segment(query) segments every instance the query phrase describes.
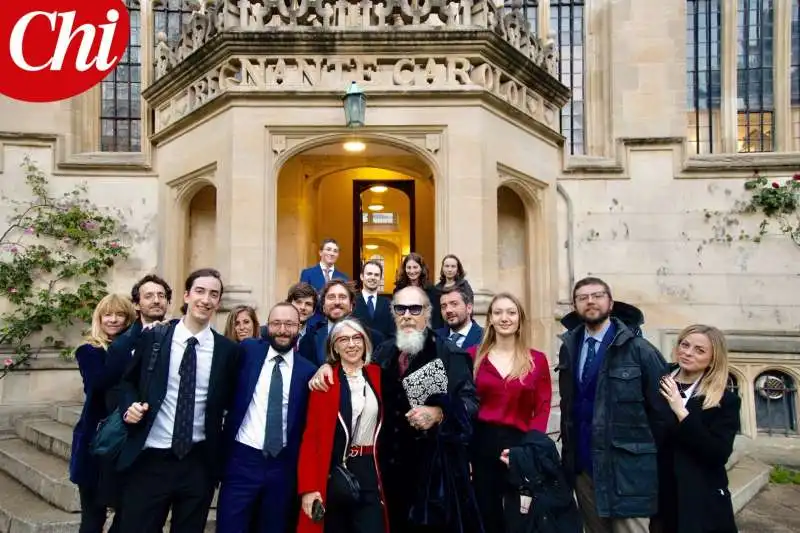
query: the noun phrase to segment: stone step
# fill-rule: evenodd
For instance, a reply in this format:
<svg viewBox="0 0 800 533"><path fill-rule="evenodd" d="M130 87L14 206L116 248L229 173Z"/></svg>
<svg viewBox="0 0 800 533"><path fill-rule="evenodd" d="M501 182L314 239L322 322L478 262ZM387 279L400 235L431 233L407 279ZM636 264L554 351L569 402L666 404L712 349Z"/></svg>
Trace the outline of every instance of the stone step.
<svg viewBox="0 0 800 533"><path fill-rule="evenodd" d="M64 404L60 405L55 405L51 411L51 417L56 421L66 425L72 428L74 428L78 421L82 410L82 405L78 404Z"/></svg>
<svg viewBox="0 0 800 533"><path fill-rule="evenodd" d="M68 465L62 458L51 455L18 438L12 438L0 441L0 469L15 479L45 500L62 510L70 512L80 512L79 496L77 488L68 478Z"/></svg>
<svg viewBox="0 0 800 533"><path fill-rule="evenodd" d="M729 487L732 499L734 513L738 513L745 505L757 495L760 490L768 484L771 466L763 463L749 456L743 456L738 461L735 466L728 471Z"/></svg>
<svg viewBox="0 0 800 533"><path fill-rule="evenodd" d="M80 524L80 515L66 512L51 505L6 474L0 472L0 527L0 533L78 533Z"/></svg>
<svg viewBox="0 0 800 533"><path fill-rule="evenodd" d="M15 425L16 434L22 439L43 451L69 461L70 459L73 428L67 425L48 418L47 419L30 418L26 419L18 419Z"/></svg>

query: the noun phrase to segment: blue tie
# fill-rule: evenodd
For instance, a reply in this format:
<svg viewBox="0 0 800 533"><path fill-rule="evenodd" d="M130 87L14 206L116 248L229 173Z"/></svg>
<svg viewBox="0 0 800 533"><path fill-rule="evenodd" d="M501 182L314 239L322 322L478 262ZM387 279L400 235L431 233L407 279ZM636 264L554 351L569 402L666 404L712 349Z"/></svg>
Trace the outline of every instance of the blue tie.
<svg viewBox="0 0 800 533"><path fill-rule="evenodd" d="M265 436L263 450L265 455L274 457L278 455L283 448L283 381L280 366L284 356L278 355L274 358L274 365L271 377L267 410Z"/></svg>
<svg viewBox="0 0 800 533"><path fill-rule="evenodd" d="M458 332L454 332L449 336L449 340L455 344L458 345L458 341L464 336Z"/></svg>
<svg viewBox="0 0 800 533"><path fill-rule="evenodd" d="M191 449L193 442L194 410L195 406L196 368L196 346L199 340L194 337L189 337L185 351L179 367L179 374L180 378L178 396L176 404L174 425L171 448L176 456L180 459L184 458Z"/></svg>
<svg viewBox="0 0 800 533"><path fill-rule="evenodd" d="M581 376L581 382L585 382L588 380L590 372L597 354L596 351L595 345L598 341L594 337L590 337L586 339L587 347L587 354L582 371Z"/></svg>
<svg viewBox="0 0 800 533"><path fill-rule="evenodd" d="M374 297L375 296L371 295L368 298L367 303L369 311L370 317L374 319L375 308L374 301Z"/></svg>

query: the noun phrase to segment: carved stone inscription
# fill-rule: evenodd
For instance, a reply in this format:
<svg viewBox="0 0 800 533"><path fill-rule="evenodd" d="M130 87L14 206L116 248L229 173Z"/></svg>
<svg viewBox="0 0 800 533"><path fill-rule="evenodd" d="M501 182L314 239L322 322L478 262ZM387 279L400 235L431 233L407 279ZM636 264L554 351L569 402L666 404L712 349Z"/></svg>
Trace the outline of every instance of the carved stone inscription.
<svg viewBox="0 0 800 533"><path fill-rule="evenodd" d="M432 91L443 92L488 91L557 132L557 109L540 96L499 68L483 59L454 56L434 57L323 56L299 57L235 56L230 58L158 108L156 130L160 130L223 93L242 93L296 91L312 93L319 92L342 91L351 81L355 81L367 91Z"/></svg>

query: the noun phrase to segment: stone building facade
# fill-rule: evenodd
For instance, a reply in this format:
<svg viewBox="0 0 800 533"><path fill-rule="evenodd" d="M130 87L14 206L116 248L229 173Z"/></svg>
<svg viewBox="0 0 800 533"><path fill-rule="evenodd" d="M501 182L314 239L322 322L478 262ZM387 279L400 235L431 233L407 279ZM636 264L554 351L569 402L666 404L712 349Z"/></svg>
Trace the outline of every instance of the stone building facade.
<svg viewBox="0 0 800 533"><path fill-rule="evenodd" d="M112 288L124 292L143 272L159 272L178 288L187 273L198 266L216 265L227 280L225 304L254 303L261 312L280 299L301 268L315 262L320 240L331 235L341 243L340 267L354 275L361 260L377 256L387 265L387 286L401 257L412 250L422 253L436 272L444 254L455 253L464 263L481 313L492 293L509 289L522 297L532 321L533 341L555 361L561 316L569 310L572 283L587 274L609 281L616 299L640 306L645 315L644 334L668 356L678 330L694 322L712 323L728 333L732 356L731 383L743 397L742 433L752 437L765 433L797 435L800 368L800 248L779 232L754 241L762 216L736 211L748 195L742 184L755 172L781 182L800 170L800 33L798 0L644 0L524 1L503 8L483 0L419 3L409 0L288 2L221 0L193 11L177 1L128 1L134 27L129 51L114 74L96 88L67 102L28 105L0 97L0 186L7 197L22 193L21 161L27 154L40 163L58 189L85 181L95 202L125 209L139 236L132 259L114 273ZM0 403L7 405L80 398L79 378L69 365L44 357L29 370L0 380ZM354 80L367 94L366 126L355 129L344 126L341 97ZM347 143L363 143L362 152L345 151Z"/></svg>

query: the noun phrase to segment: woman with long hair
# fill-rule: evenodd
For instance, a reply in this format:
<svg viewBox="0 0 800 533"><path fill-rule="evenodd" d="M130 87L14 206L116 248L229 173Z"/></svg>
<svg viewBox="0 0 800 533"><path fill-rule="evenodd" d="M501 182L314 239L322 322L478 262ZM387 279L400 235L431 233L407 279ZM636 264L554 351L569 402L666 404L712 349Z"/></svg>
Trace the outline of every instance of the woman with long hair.
<svg viewBox="0 0 800 533"><path fill-rule="evenodd" d="M387 517L381 486L375 447L382 418L381 367L371 363L372 345L364 325L354 319L343 319L334 325L327 339L327 362L333 366L334 383L327 392L313 390L310 395L306 425L301 444L298 467L298 491L301 497L301 509L297 532L303 533L385 533ZM342 483L348 475L355 477L360 489L355 499Z"/></svg>
<svg viewBox="0 0 800 533"><path fill-rule="evenodd" d="M240 305L233 308L228 316L224 332L224 336L236 342L240 342L247 338L259 338L259 321L255 310L252 306Z"/></svg>
<svg viewBox="0 0 800 533"><path fill-rule="evenodd" d="M666 437L659 449L659 510L652 531L662 533L733 533L737 532L728 484L726 464L733 450L734 439L740 428L741 399L727 388L728 376L728 356L724 334L715 327L697 324L686 327L678 336L674 352L675 361L661 382L661 394L674 415L667 428Z"/></svg>
<svg viewBox="0 0 800 533"><path fill-rule="evenodd" d="M89 334L75 352L84 387L85 399L81 415L74 429L70 462L70 480L78 486L81 506L81 516L80 533L102 533L105 524L108 506L113 502L111 487L104 486L102 473L105 467L90 451L90 444L94 437L98 423L110 414L105 403L105 392L115 384L117 374L106 371L106 351L110 343L136 320L136 312L132 303L125 295L109 294L100 300L94 310ZM116 515L110 531L117 531Z"/></svg>
<svg viewBox="0 0 800 533"><path fill-rule="evenodd" d="M509 293L501 293L494 296L489 305L483 340L480 345L469 349L474 358L474 379L480 407L478 411L471 448L471 460L476 497L486 533L503 533L505 529L503 506L503 497L509 489L506 480L508 469L501 459L511 447L518 445L529 430L546 432L551 407L552 391L549 365L545 354L531 348L528 333L530 327L523 307L518 298Z"/></svg>
<svg viewBox="0 0 800 533"><path fill-rule="evenodd" d="M394 293L409 286L415 286L420 288L425 291L431 303L431 326L433 330L438 329L444 326L444 321L442 317L439 303L440 299L439 291L430 283L430 273L427 265L422 256L415 252L411 252L403 258L397 273Z"/></svg>

